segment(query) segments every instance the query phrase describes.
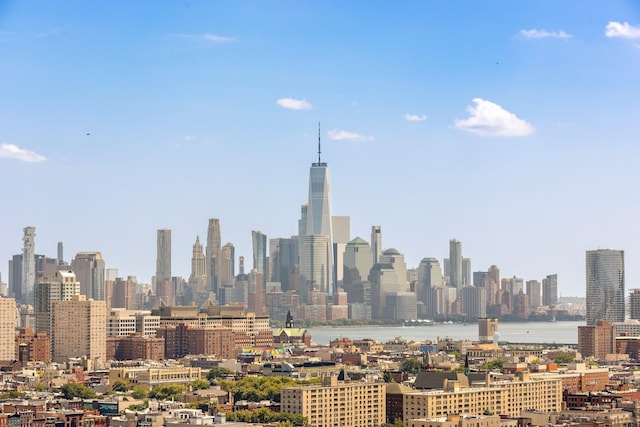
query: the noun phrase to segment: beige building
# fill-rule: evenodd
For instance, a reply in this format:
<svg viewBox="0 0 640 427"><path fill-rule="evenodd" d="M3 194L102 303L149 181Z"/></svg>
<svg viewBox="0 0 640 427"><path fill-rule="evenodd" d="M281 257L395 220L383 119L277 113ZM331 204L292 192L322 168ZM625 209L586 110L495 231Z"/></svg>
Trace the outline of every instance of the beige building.
<svg viewBox="0 0 640 427"><path fill-rule="evenodd" d="M500 417L496 415L487 416L483 415L456 415L450 414L445 417L432 419L415 419L410 421L409 426L412 427L501 427L501 422Z"/></svg>
<svg viewBox="0 0 640 427"><path fill-rule="evenodd" d="M334 376L324 378L322 385L283 388L281 392L281 408L283 412L300 414L307 418L310 426L315 427L337 427L348 426L352 427L367 426L384 426L386 421L385 388L385 383L372 383L340 381Z"/></svg>
<svg viewBox="0 0 640 427"><path fill-rule="evenodd" d="M52 332L51 343L52 359L56 362L66 362L69 357L85 357L95 360L98 366L106 361L106 336L107 310L105 301L87 300L84 295L74 295L70 301L55 301L52 306L51 327Z"/></svg>
<svg viewBox="0 0 640 427"><path fill-rule="evenodd" d="M14 298L4 298L0 297L0 361L11 361L16 359L15 349L16 321L16 302Z"/></svg>
<svg viewBox="0 0 640 427"><path fill-rule="evenodd" d="M201 379L201 368L186 367L179 365L174 366L154 367L134 367L114 368L109 370L109 380L111 385L120 379L128 382L134 386L141 386L148 390L155 386L165 384L187 384L196 380Z"/></svg>
<svg viewBox="0 0 640 427"><path fill-rule="evenodd" d="M138 333L144 336L155 336L157 331L160 327L160 317L152 315L150 311L136 310L130 310L119 308L113 308L108 312L107 325L107 336L113 337L116 336L127 336Z"/></svg>
<svg viewBox="0 0 640 427"><path fill-rule="evenodd" d="M445 381L445 387L439 390L423 391L417 391L406 394L404 400L404 427L409 427L411 419L426 418L440 418L452 413L459 414L482 414L486 412L511 417L518 417L523 410L534 408L543 412L556 412L562 410L562 380L558 378L537 378L532 380L527 373L520 373L514 380L497 382L479 387L461 387L460 381Z"/></svg>
<svg viewBox="0 0 640 427"><path fill-rule="evenodd" d="M51 335L51 314L53 301L68 300L72 299L72 295L80 295L80 284L77 280L74 272L70 270L56 271L52 276L39 275L35 285L34 294L34 306L36 330Z"/></svg>

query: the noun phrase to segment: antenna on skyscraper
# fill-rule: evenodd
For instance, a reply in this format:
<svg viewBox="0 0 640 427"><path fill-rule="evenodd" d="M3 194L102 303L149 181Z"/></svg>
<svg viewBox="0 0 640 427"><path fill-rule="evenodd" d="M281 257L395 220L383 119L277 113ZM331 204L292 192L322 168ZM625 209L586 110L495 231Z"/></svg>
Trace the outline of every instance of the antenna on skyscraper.
<svg viewBox="0 0 640 427"><path fill-rule="evenodd" d="M318 124L318 165L320 165L321 161L321 138L320 121Z"/></svg>

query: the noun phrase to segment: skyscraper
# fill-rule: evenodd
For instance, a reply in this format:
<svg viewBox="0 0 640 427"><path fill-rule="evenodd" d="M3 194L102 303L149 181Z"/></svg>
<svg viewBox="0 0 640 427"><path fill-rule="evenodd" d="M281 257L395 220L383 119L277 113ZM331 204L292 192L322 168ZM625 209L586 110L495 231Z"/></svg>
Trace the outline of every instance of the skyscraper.
<svg viewBox="0 0 640 427"><path fill-rule="evenodd" d="M450 286L455 287L457 291L458 296L460 296L460 290L463 285L462 274L462 259L461 242L453 238L450 242L450 250L449 263L450 273L449 282Z"/></svg>
<svg viewBox="0 0 640 427"><path fill-rule="evenodd" d="M640 319L640 289L631 289L630 291L629 306L630 318L638 320Z"/></svg>
<svg viewBox="0 0 640 427"><path fill-rule="evenodd" d="M58 264L62 264L64 263L63 252L63 242L58 242L57 245L57 258Z"/></svg>
<svg viewBox="0 0 640 427"><path fill-rule="evenodd" d="M156 273L155 277L156 281L156 285L166 280L171 280L171 229L159 229L157 232L157 248L156 269Z"/></svg>
<svg viewBox="0 0 640 427"><path fill-rule="evenodd" d="M221 248L219 260L218 264L219 268L218 281L219 279L219 288L233 285L233 280L235 273L235 266L234 262L235 258L235 249L234 245L230 241Z"/></svg>
<svg viewBox="0 0 640 427"><path fill-rule="evenodd" d="M380 256L382 253L382 241L381 226L373 225L371 232L371 249L373 258L372 261L372 265L376 265L379 261Z"/></svg>
<svg viewBox="0 0 640 427"><path fill-rule="evenodd" d="M348 294L352 284L361 281L366 281L372 266L372 248L366 241L357 236L346 245L343 259L344 265L343 285Z"/></svg>
<svg viewBox="0 0 640 427"><path fill-rule="evenodd" d="M52 276L41 275L36 282L35 289L34 307L36 330L44 332L51 336L50 321L53 303L54 301L71 300L74 295L80 295L80 283L76 280L76 276L73 271L67 270L55 272Z"/></svg>
<svg viewBox="0 0 640 427"><path fill-rule="evenodd" d="M70 269L75 273L77 279L80 284L80 293L90 299L101 300L105 300L105 262L100 252L79 252L72 261Z"/></svg>
<svg viewBox="0 0 640 427"><path fill-rule="evenodd" d="M598 320L604 320L608 322L623 322L625 317L625 288L624 265L624 250L599 249L586 251L586 317L588 326L594 326Z"/></svg>
<svg viewBox="0 0 640 427"><path fill-rule="evenodd" d="M218 281L219 265L218 265L221 247L221 235L219 219L215 218L210 218L209 220L207 237L206 258L207 277L209 291L212 291L216 296L219 285Z"/></svg>
<svg viewBox="0 0 640 427"><path fill-rule="evenodd" d="M263 274L263 276L266 275L268 267L267 239L267 236L260 231L252 230L252 242L253 262L253 266L258 272Z"/></svg>
<svg viewBox="0 0 640 427"><path fill-rule="evenodd" d="M310 166L308 202L306 212L306 223L305 234L300 250L300 267L302 294L307 295L312 286L316 286L317 290L331 295L334 287L333 279L333 239L330 195L329 172L327 164L321 161L320 134L318 140L318 160ZM316 248L311 245L320 245ZM305 277L305 273L311 275Z"/></svg>
<svg viewBox="0 0 640 427"><path fill-rule="evenodd" d="M35 257L35 227L30 226L24 228L22 259L21 286L21 294L22 302L33 303L34 286L36 278Z"/></svg>
<svg viewBox="0 0 640 427"><path fill-rule="evenodd" d="M557 300L558 296L558 278L556 273L552 275L548 275L542 282L543 292L543 305L553 308L558 302Z"/></svg>

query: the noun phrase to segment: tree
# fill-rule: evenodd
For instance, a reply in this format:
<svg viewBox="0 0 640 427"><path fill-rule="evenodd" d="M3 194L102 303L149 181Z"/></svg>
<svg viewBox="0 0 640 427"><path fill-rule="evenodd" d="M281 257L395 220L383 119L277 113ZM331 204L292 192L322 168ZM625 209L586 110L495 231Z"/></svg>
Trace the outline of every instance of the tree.
<svg viewBox="0 0 640 427"><path fill-rule="evenodd" d="M390 383L394 381L391 373L389 370L385 370L383 376L383 381L386 383Z"/></svg>
<svg viewBox="0 0 640 427"><path fill-rule="evenodd" d="M130 385L127 381L123 380L118 380L113 383L111 387L112 391L117 392L121 392L123 393L128 391L130 387Z"/></svg>
<svg viewBox="0 0 640 427"><path fill-rule="evenodd" d="M421 361L415 358L408 358L402 362L401 369L401 370L410 374L416 374L419 372L422 365Z"/></svg>
<svg viewBox="0 0 640 427"><path fill-rule="evenodd" d="M181 384L164 384L153 387L149 394L149 398L160 400L179 400L182 393L186 392L186 387Z"/></svg>
<svg viewBox="0 0 640 427"><path fill-rule="evenodd" d="M207 379L211 381L217 378L229 376L235 374L235 372L226 368L222 367L215 367L210 369L207 375Z"/></svg>
<svg viewBox="0 0 640 427"><path fill-rule="evenodd" d="M132 391L131 396L135 399L139 399L137 400L143 399L147 399L148 395L147 391L141 386L135 386Z"/></svg>
<svg viewBox="0 0 640 427"><path fill-rule="evenodd" d="M210 383L205 380L199 379L191 382L190 385L193 391L200 390L204 390L209 388L210 387Z"/></svg>
<svg viewBox="0 0 640 427"><path fill-rule="evenodd" d="M561 352L555 357L554 362L558 364L564 364L571 363L575 360L574 359L573 355L569 352Z"/></svg>
<svg viewBox="0 0 640 427"><path fill-rule="evenodd" d="M97 397L97 396L94 390L81 384L77 383L67 383L62 386L60 390L62 392L63 398L68 399L80 398L85 399L92 399Z"/></svg>
<svg viewBox="0 0 640 427"><path fill-rule="evenodd" d="M486 370L502 370L503 365L506 361L506 360L498 358L499 359L494 359L480 366L481 369Z"/></svg>
<svg viewBox="0 0 640 427"><path fill-rule="evenodd" d="M393 423L391 423L387 424L387 427L403 427L403 420L400 418L395 418Z"/></svg>

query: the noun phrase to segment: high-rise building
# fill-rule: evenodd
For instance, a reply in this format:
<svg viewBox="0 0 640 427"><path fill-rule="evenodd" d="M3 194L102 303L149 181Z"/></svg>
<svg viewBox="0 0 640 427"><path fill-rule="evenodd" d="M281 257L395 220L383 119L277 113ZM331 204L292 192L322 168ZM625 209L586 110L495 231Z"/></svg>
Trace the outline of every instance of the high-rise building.
<svg viewBox="0 0 640 427"><path fill-rule="evenodd" d="M73 271L67 270L57 272L51 276L47 276L41 275L36 282L35 289L34 307L36 327L36 331L41 332L46 332L50 337L51 333L51 320L52 306L55 301L70 300L76 295L80 295L80 283L76 280L76 276Z"/></svg>
<svg viewBox="0 0 640 427"><path fill-rule="evenodd" d="M449 257L450 274L449 275L449 285L457 289L458 296L463 285L462 272L462 258L461 241L454 239L450 240Z"/></svg>
<svg viewBox="0 0 640 427"><path fill-rule="evenodd" d="M16 300L13 298L4 298L0 297L0 361L12 361L16 359L15 349L16 315Z"/></svg>
<svg viewBox="0 0 640 427"><path fill-rule="evenodd" d="M346 246L350 239L350 216L334 216L330 219L332 220L333 244L333 264L334 274L332 279L335 288L343 281L344 267L344 255Z"/></svg>
<svg viewBox="0 0 640 427"><path fill-rule="evenodd" d="M526 293L528 297L529 301L529 308L534 309L539 306L540 306L541 302L541 289L540 282L536 280L530 280L526 282Z"/></svg>
<svg viewBox="0 0 640 427"><path fill-rule="evenodd" d="M267 236L260 231L252 230L252 241L253 263L253 267L260 273L266 276L268 267L267 237Z"/></svg>
<svg viewBox="0 0 640 427"><path fill-rule="evenodd" d="M58 242L57 245L57 260L59 264L63 264L64 263L63 252L63 242Z"/></svg>
<svg viewBox="0 0 640 427"><path fill-rule="evenodd" d="M543 292L543 305L553 308L558 302L558 278L556 273L552 275L548 275L542 282Z"/></svg>
<svg viewBox="0 0 640 427"><path fill-rule="evenodd" d="M640 320L640 289L630 289L629 308L630 318Z"/></svg>
<svg viewBox="0 0 640 427"><path fill-rule="evenodd" d="M310 291L314 289L318 291L327 293L330 287L331 267L327 255L329 252L329 236L325 235L308 235L304 236L303 243L300 249L300 295L302 301L307 301L307 297Z"/></svg>
<svg viewBox="0 0 640 427"><path fill-rule="evenodd" d="M623 322L625 317L625 288L624 265L624 251L620 250L599 249L586 251L586 313L587 325L592 326L599 320L604 320L608 322Z"/></svg>
<svg viewBox="0 0 640 427"><path fill-rule="evenodd" d="M34 286L36 278L35 253L35 227L30 226L24 228L22 257L21 288L21 294L22 302L32 303L33 299Z"/></svg>
<svg viewBox="0 0 640 427"><path fill-rule="evenodd" d="M486 297L486 290L484 287L464 286L461 290L461 294L462 314L469 320L475 321L477 319L486 317L486 308L487 304Z"/></svg>
<svg viewBox="0 0 640 427"><path fill-rule="evenodd" d="M136 308L136 292L137 284L131 275L126 280L117 276L114 283L111 301L111 308L121 308L130 310Z"/></svg>
<svg viewBox="0 0 640 427"><path fill-rule="evenodd" d="M372 249L368 242L358 236L346 244L343 261L343 287L348 294L351 289L351 285L358 282L367 280L370 271L373 265Z"/></svg>
<svg viewBox="0 0 640 427"><path fill-rule="evenodd" d="M280 282L283 292L293 289L290 283L289 277L298 262L298 245L299 239L295 236L291 238L278 238L269 240L269 257L271 282Z"/></svg>
<svg viewBox="0 0 640 427"><path fill-rule="evenodd" d="M306 228L302 246L319 244L319 248L307 248L307 255L312 252L315 258L321 256L320 251L325 251L324 261L320 263L322 269L326 268L328 274L319 282L316 277L311 278L317 282L317 290L331 295L334 289L335 283L333 283L334 272L333 265L333 238L331 208L330 187L329 171L327 163L321 161L320 137L318 143L318 161L313 163L310 168L308 201L306 213ZM300 266L300 274L314 270L318 270L317 261L313 260L308 256L303 257L301 247ZM309 290L309 277L305 277L306 282L301 282L301 286L307 286L306 294ZM325 236L314 239L306 239L310 236ZM307 264L312 262L314 265Z"/></svg>
<svg viewBox="0 0 640 427"><path fill-rule="evenodd" d="M377 264L382 253L382 241L381 226L373 225L371 232L371 241L372 261L372 265Z"/></svg>
<svg viewBox="0 0 640 427"><path fill-rule="evenodd" d="M615 327L610 323L603 320L597 320L594 325L578 326L578 350L584 358L591 357L595 357L599 360L605 360L607 355L616 353L616 346Z"/></svg>
<svg viewBox="0 0 640 427"><path fill-rule="evenodd" d="M52 332L51 343L52 359L56 362L66 362L69 358L73 358L86 356L100 366L106 361L106 338L107 310L105 301L87 300L84 295L74 295L70 301L54 301L51 320L51 328Z"/></svg>
<svg viewBox="0 0 640 427"><path fill-rule="evenodd" d="M157 231L157 247L156 270L155 280L156 294L158 300L162 300L167 305L175 305L175 291L171 274L171 229L161 229Z"/></svg>
<svg viewBox="0 0 640 427"><path fill-rule="evenodd" d="M221 250L221 235L219 218L210 218L208 225L206 256L206 263L208 283L208 290L212 292L216 295L219 287L218 278L219 268L218 264Z"/></svg>
<svg viewBox="0 0 640 427"><path fill-rule="evenodd" d="M407 292L409 288L407 280L407 270L404 255L394 248L391 248L384 251L380 257L378 264L374 265L370 272L368 280L371 286L371 292L372 314L374 318L382 318L389 313L385 310L386 298L386 294L397 292Z"/></svg>
<svg viewBox="0 0 640 427"><path fill-rule="evenodd" d="M15 298L19 302L24 302L22 295L22 263L23 257L22 253L17 255L13 255L12 259L8 263L8 269L9 273L8 280L8 284L9 296Z"/></svg>
<svg viewBox="0 0 640 427"><path fill-rule="evenodd" d="M70 268L75 274L77 279L80 284L80 294L85 296L90 299L101 300L105 300L105 262L100 252L79 252L72 261Z"/></svg>
<svg viewBox="0 0 640 427"><path fill-rule="evenodd" d="M235 247L231 242L227 242L221 249L220 254L220 258L218 263L219 267L219 271L218 278L220 287L219 288L231 286L233 285L233 280L235 273Z"/></svg>

